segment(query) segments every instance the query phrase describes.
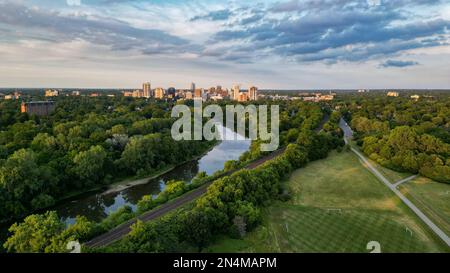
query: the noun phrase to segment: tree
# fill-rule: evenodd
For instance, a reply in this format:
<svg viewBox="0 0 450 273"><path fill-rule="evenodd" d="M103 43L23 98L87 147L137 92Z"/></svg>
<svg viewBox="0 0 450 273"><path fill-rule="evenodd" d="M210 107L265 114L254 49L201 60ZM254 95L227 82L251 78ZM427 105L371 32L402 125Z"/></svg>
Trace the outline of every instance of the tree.
<svg viewBox="0 0 450 273"><path fill-rule="evenodd" d="M49 195L45 194L41 194L31 200L31 205L33 210L43 209L44 208L49 207L55 204L55 201L53 197Z"/></svg>
<svg viewBox="0 0 450 273"><path fill-rule="evenodd" d="M211 226L212 222L211 224L208 214L204 213L201 209L194 209L186 213L183 224L184 230L183 234L187 241L192 244L198 248L198 252L201 252L204 247L209 243L212 237Z"/></svg>
<svg viewBox="0 0 450 273"><path fill-rule="evenodd" d="M77 155L75 157L73 161L75 165L74 168L74 172L84 183L84 185L91 185L103 178L104 174L104 165L107 154L101 146L93 146L87 151L81 152Z"/></svg>
<svg viewBox="0 0 450 273"><path fill-rule="evenodd" d="M40 179L40 169L36 162L36 157L34 151L22 149L16 152L8 158L3 167L0 168L0 185L4 187L15 199L20 200L29 201L34 195L42 189L43 183Z"/></svg>
<svg viewBox="0 0 450 273"><path fill-rule="evenodd" d="M64 223L61 222L56 212L52 211L39 215L31 215L25 218L23 223L18 224L16 223L11 226L9 230L12 234L4 244L4 246L8 252L29 253L41 253L46 252L46 247L50 245L52 238L60 234L64 228Z"/></svg>

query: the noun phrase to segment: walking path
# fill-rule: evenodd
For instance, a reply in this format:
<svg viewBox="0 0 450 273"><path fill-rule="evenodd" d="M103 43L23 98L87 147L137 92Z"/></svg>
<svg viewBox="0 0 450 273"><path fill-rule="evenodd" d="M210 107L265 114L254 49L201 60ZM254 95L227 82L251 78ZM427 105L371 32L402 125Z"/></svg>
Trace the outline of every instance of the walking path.
<svg viewBox="0 0 450 273"><path fill-rule="evenodd" d="M393 184L396 188L402 184L407 182L418 177L418 175L415 175L408 177Z"/></svg>
<svg viewBox="0 0 450 273"><path fill-rule="evenodd" d="M410 201L396 188L396 184L407 182L405 181L400 181L395 184L391 184L388 179L383 176L368 160L364 155L354 148L352 146L351 149L366 165L369 170L382 182L402 200L422 221L438 236L450 247L450 238L436 225L421 211ZM349 144L347 137L351 137L352 133L351 129L345 121L341 118L340 125L344 132L344 137L345 143Z"/></svg>

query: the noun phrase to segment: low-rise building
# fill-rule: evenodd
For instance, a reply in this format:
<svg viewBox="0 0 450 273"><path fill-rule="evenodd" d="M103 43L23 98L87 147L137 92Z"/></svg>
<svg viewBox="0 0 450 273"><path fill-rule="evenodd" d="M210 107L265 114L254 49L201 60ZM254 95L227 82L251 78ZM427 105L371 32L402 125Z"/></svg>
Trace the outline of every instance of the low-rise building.
<svg viewBox="0 0 450 273"><path fill-rule="evenodd" d="M416 94L417 95L413 95L412 94L411 99L416 100L416 101L420 99L420 96Z"/></svg>
<svg viewBox="0 0 450 273"><path fill-rule="evenodd" d="M21 98L21 94L17 91L12 94L5 95L4 98L6 100L16 100Z"/></svg>
<svg viewBox="0 0 450 273"><path fill-rule="evenodd" d="M397 92L391 91L387 93L387 96L390 97L398 97L399 95L399 93Z"/></svg>
<svg viewBox="0 0 450 273"><path fill-rule="evenodd" d="M55 103L52 101L34 101L30 102L27 103L23 102L22 101L21 108L21 112L23 113L27 113L31 115L44 116L50 115L55 109Z"/></svg>
<svg viewBox="0 0 450 273"><path fill-rule="evenodd" d="M57 90L49 90L51 89L45 91L45 97L54 97L59 96L59 91Z"/></svg>

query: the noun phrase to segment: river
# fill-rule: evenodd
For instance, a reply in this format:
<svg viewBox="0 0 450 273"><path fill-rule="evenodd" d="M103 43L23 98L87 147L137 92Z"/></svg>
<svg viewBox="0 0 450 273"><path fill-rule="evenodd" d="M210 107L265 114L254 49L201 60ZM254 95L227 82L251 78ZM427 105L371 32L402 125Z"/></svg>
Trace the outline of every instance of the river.
<svg viewBox="0 0 450 273"><path fill-rule="evenodd" d="M126 205L136 209L137 202L145 195L156 195L165 188L165 183L171 180L184 181L189 182L200 172L205 172L210 175L219 170L222 170L226 161L238 159L241 155L249 149L251 141L238 135L231 130L227 128L220 126L219 131L225 130L228 139L229 134L235 136L236 140L224 140L222 141L210 151L200 159L189 162L177 167L170 171L154 179L150 179L145 183L136 185L123 189L115 191L108 190L103 192L89 193L66 201L53 208L67 225L73 223L77 215L84 216L93 221L100 221L116 210Z"/></svg>

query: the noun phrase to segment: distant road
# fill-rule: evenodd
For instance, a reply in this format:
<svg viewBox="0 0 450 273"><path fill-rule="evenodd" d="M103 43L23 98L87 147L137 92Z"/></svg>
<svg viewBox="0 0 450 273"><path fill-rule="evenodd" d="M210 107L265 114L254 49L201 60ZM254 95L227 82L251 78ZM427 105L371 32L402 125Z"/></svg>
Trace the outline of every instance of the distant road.
<svg viewBox="0 0 450 273"><path fill-rule="evenodd" d="M139 220L143 222L147 222L158 218L195 200L207 192L207 188L215 181L212 181L200 187L185 194L180 197L142 215L121 225L106 233L101 235L86 243L85 245L89 247L101 247L106 246L120 239L126 235L131 231L131 226ZM253 169L274 158L282 154L286 149L282 148L268 155L249 164L245 169ZM230 175L239 170L225 174Z"/></svg>
<svg viewBox="0 0 450 273"><path fill-rule="evenodd" d="M438 236L450 247L450 238L421 211L410 201L396 188L396 184L391 184L388 179L383 176L368 160L364 155L354 148L352 146L351 149L367 166L370 171L381 181L402 200L422 221ZM344 132L344 139L347 144L349 139L352 137L353 133L351 129L345 121L341 118L340 125L341 128Z"/></svg>

